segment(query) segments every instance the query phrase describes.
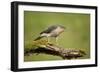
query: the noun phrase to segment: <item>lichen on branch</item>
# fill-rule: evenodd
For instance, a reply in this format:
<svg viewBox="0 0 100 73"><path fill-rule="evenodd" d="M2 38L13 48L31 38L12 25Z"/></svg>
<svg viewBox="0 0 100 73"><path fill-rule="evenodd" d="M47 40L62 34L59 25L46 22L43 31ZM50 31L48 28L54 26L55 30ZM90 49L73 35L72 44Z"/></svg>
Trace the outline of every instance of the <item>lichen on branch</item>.
<svg viewBox="0 0 100 73"><path fill-rule="evenodd" d="M47 54L59 56L64 59L71 59L75 58L84 57L86 54L83 50L75 49L63 48L51 43L50 42L49 44L47 40L44 40L40 39L42 40L33 41L32 45L25 48L24 55L28 55L38 53L36 54L44 53L42 54Z"/></svg>

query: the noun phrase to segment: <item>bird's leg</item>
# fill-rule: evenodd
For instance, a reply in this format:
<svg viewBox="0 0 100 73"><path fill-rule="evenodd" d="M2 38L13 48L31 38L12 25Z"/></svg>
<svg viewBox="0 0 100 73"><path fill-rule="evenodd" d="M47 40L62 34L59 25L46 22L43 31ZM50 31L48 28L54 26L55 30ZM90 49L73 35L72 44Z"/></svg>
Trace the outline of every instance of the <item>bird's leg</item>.
<svg viewBox="0 0 100 73"><path fill-rule="evenodd" d="M55 40L57 46L58 44L58 37L55 37L56 42Z"/></svg>
<svg viewBox="0 0 100 73"><path fill-rule="evenodd" d="M49 44L49 37L47 37L47 41Z"/></svg>

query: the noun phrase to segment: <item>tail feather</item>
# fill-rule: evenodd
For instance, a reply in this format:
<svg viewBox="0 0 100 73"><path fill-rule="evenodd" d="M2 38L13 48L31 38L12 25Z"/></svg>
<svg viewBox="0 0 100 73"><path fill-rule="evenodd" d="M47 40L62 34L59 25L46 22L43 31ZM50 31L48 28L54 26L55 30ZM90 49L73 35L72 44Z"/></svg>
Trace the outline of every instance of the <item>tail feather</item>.
<svg viewBox="0 0 100 73"><path fill-rule="evenodd" d="M38 36L40 37L37 37L34 41L38 40L44 37L42 36Z"/></svg>

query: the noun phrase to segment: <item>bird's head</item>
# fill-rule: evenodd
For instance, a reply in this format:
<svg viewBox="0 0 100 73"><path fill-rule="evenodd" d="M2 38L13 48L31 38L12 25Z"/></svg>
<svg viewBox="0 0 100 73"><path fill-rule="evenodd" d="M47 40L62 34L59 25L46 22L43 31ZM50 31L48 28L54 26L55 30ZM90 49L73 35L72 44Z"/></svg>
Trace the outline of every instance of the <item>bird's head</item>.
<svg viewBox="0 0 100 73"><path fill-rule="evenodd" d="M66 27L64 26L59 26L63 29L66 29Z"/></svg>

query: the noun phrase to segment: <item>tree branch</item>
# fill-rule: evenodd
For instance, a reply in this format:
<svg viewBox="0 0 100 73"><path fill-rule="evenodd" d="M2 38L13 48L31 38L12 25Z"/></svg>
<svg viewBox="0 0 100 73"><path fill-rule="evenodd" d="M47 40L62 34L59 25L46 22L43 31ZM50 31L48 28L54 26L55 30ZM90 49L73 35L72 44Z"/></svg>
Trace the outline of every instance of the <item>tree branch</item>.
<svg viewBox="0 0 100 73"><path fill-rule="evenodd" d="M59 56L64 59L70 59L75 58L82 57L87 54L85 52L81 50L75 49L74 50L66 48L62 48L58 46L51 44L47 44L49 45L44 45L42 48L41 46L36 48L33 48L29 50L24 52L25 55L36 54L34 53L38 54L42 53L47 54Z"/></svg>

